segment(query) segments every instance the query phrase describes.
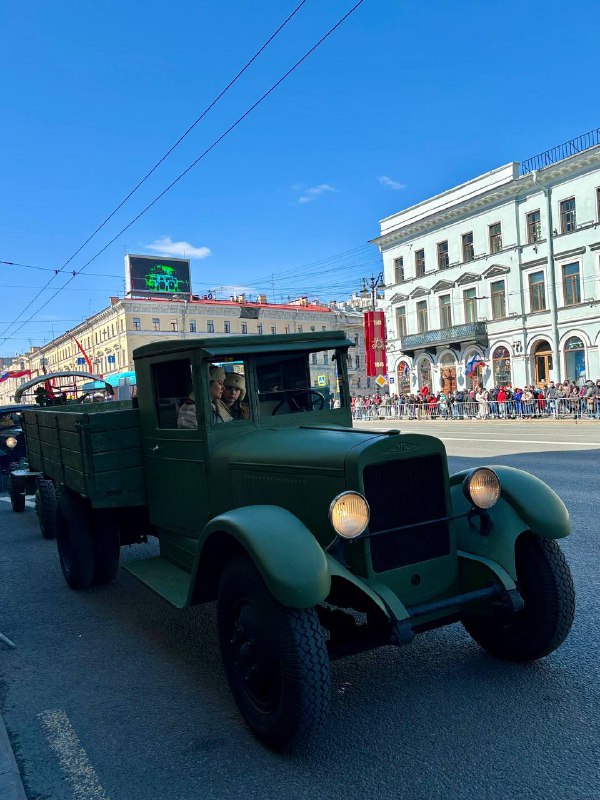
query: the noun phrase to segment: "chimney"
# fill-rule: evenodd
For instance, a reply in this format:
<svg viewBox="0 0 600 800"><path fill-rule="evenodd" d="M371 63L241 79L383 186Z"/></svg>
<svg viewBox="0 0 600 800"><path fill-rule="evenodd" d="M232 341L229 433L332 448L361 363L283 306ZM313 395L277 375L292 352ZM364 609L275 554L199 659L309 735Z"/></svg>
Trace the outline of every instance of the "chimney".
<svg viewBox="0 0 600 800"><path fill-rule="evenodd" d="M258 297L258 303L261 304L267 304L267 296L263 294L259 294Z"/></svg>

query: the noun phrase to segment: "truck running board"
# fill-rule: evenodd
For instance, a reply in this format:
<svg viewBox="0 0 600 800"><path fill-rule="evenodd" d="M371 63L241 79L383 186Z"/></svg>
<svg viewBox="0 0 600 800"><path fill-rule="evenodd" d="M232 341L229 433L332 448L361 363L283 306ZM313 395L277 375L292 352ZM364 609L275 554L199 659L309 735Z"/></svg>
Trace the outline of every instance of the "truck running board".
<svg viewBox="0 0 600 800"><path fill-rule="evenodd" d="M191 576L189 572L175 565L161 556L132 561L122 565L124 569L131 573L180 610L188 605L188 597L190 592Z"/></svg>

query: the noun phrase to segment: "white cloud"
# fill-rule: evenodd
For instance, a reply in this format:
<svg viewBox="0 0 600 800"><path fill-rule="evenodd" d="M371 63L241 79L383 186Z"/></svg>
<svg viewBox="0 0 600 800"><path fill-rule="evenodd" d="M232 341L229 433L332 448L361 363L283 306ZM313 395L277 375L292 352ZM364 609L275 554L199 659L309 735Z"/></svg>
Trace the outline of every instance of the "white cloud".
<svg viewBox="0 0 600 800"><path fill-rule="evenodd" d="M327 192L337 192L336 189L328 184L322 184L317 186L305 189L297 201L301 204L305 204L311 202L320 195ZM293 188L300 189L300 187L295 187Z"/></svg>
<svg viewBox="0 0 600 800"><path fill-rule="evenodd" d="M211 255L212 251L207 247L194 247L191 243L184 241L174 242L170 236L164 236L157 239L153 242L145 246L145 248L160 255L194 259L203 259Z"/></svg>
<svg viewBox="0 0 600 800"><path fill-rule="evenodd" d="M396 181L387 176L381 176L377 179L382 186L385 186L394 190L401 190L406 188L406 185Z"/></svg>

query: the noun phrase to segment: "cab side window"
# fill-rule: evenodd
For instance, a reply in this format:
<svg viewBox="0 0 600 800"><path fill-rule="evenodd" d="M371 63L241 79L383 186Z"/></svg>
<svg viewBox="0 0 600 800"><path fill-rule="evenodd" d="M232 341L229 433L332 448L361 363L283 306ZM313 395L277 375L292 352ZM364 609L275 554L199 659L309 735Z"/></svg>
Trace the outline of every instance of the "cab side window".
<svg viewBox="0 0 600 800"><path fill-rule="evenodd" d="M197 428L193 390L191 360L188 358L154 364L152 369L157 427L169 429L185 427L190 428ZM181 425L181 419L185 416L189 424Z"/></svg>

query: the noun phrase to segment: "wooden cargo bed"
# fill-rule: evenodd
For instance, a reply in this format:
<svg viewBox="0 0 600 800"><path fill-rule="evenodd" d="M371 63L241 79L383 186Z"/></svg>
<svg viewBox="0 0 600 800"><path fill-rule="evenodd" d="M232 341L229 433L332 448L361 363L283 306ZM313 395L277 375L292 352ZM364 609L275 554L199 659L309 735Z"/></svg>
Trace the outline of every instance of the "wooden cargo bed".
<svg viewBox="0 0 600 800"><path fill-rule="evenodd" d="M48 477L90 499L92 507L101 508L146 505L146 498L138 410L130 407L104 409L104 405L97 404L84 411L71 407L44 408L24 411L24 425L30 468L42 472Z"/></svg>

